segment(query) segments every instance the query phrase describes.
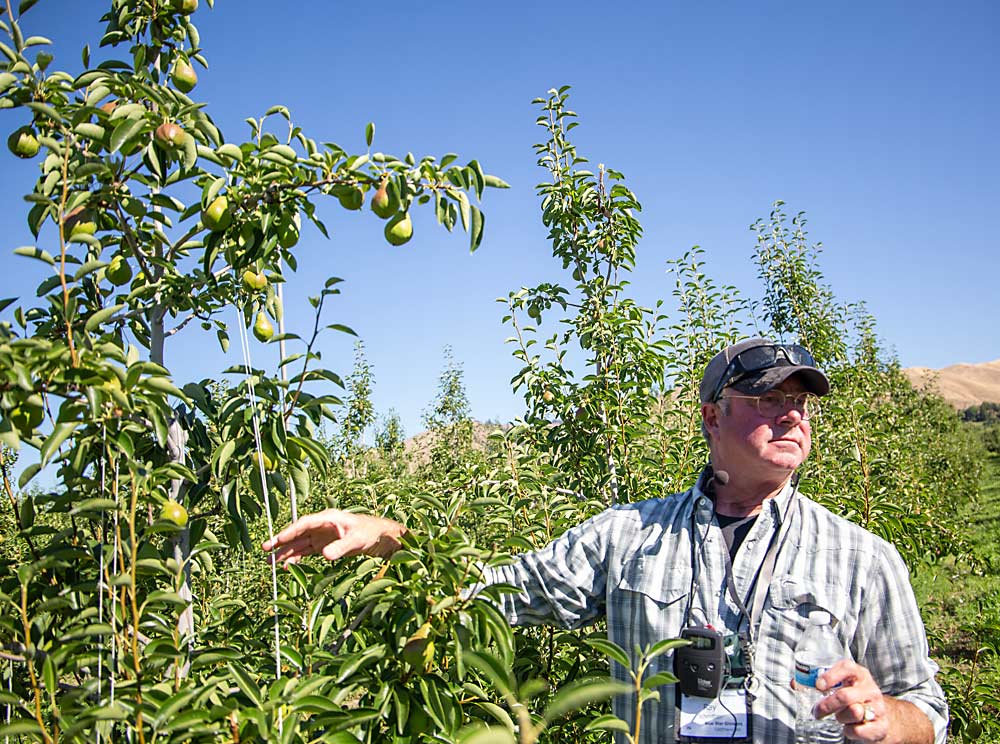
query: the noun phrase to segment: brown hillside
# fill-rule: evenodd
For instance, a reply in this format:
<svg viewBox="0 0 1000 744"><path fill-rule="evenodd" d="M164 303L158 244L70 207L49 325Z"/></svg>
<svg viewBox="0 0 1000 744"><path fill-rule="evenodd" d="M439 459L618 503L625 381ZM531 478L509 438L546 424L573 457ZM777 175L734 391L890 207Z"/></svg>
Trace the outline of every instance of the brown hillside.
<svg viewBox="0 0 1000 744"><path fill-rule="evenodd" d="M947 402L959 410L985 402L1000 402L1000 360L977 364L956 364L936 371L925 367L906 368L902 371L916 388L930 387L940 394Z"/></svg>

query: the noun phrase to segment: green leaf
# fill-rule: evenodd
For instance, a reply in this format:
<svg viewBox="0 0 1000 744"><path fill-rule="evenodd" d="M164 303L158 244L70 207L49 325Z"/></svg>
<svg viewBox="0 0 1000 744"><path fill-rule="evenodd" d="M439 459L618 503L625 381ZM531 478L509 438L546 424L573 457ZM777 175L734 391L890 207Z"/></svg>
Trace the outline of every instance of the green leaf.
<svg viewBox="0 0 1000 744"><path fill-rule="evenodd" d="M345 325L341 324L331 324L325 327L328 329L333 330L351 335L356 336L358 335L353 329Z"/></svg>
<svg viewBox="0 0 1000 744"><path fill-rule="evenodd" d="M308 465L304 462L299 463L292 463L289 467L291 478L296 490L296 497L304 501L308 501L311 490L311 483Z"/></svg>
<svg viewBox="0 0 1000 744"><path fill-rule="evenodd" d="M472 173L474 180L474 189L477 197L481 199L483 190L485 186L485 176L481 166L477 160L472 160L468 165L467 170Z"/></svg>
<svg viewBox="0 0 1000 744"><path fill-rule="evenodd" d="M276 154L290 163L293 163L297 161L297 154L294 149L287 145L277 144L269 148L268 152Z"/></svg>
<svg viewBox="0 0 1000 744"><path fill-rule="evenodd" d="M642 689L654 689L661 686L675 683L678 681L677 677L668 671L663 671L644 679L642 683Z"/></svg>
<svg viewBox="0 0 1000 744"><path fill-rule="evenodd" d="M386 648L383 644L377 644L367 648L363 651L348 657L341 666L336 679L337 684L342 684L354 674L379 658L385 656Z"/></svg>
<svg viewBox="0 0 1000 744"><path fill-rule="evenodd" d="M87 320L85 326L86 331L93 332L101 326L110 318L125 307L125 304L118 304L98 311L90 316Z"/></svg>
<svg viewBox="0 0 1000 744"><path fill-rule="evenodd" d="M516 741L513 733L505 728L493 726L483 726L482 725L463 729L458 738L459 744L515 744Z"/></svg>
<svg viewBox="0 0 1000 744"><path fill-rule="evenodd" d="M509 184L495 176L486 174L484 178L485 185L488 187L504 189L510 188Z"/></svg>
<svg viewBox="0 0 1000 744"><path fill-rule="evenodd" d="M48 104L36 102L29 102L25 104L25 106L38 114L45 116L49 118L56 123L60 123L62 119L60 114L55 108Z"/></svg>
<svg viewBox="0 0 1000 744"><path fill-rule="evenodd" d="M19 488L23 489L27 484L42 468L41 464L37 463L32 463L24 469L19 478L18 482Z"/></svg>
<svg viewBox="0 0 1000 744"><path fill-rule="evenodd" d="M502 661L487 651L472 651L465 655L467 664L484 674L495 688L503 695L512 694L515 683L514 679L510 671Z"/></svg>
<svg viewBox="0 0 1000 744"><path fill-rule="evenodd" d="M185 169L190 169L194 167L197 162L198 156L198 144L194 137L189 135L184 141L184 148L183 165Z"/></svg>
<svg viewBox="0 0 1000 744"><path fill-rule="evenodd" d="M627 723L616 716L609 714L605 714L594 719L585 726L585 731L599 730L620 731L628 733L630 729Z"/></svg>
<svg viewBox="0 0 1000 744"><path fill-rule="evenodd" d="M221 176L208 183L202 194L202 205L210 205L215 198L227 182L226 177Z"/></svg>
<svg viewBox="0 0 1000 744"><path fill-rule="evenodd" d="M178 388L171 382L167 378L159 376L153 376L142 379L141 385L147 389L176 397L184 401L190 405L191 401L183 391Z"/></svg>
<svg viewBox="0 0 1000 744"><path fill-rule="evenodd" d="M690 645L690 641L683 639L664 639L653 645L644 655L647 660L651 660L656 657L673 649L678 647Z"/></svg>
<svg viewBox="0 0 1000 744"><path fill-rule="evenodd" d="M481 243L483 234L484 224L484 216L481 211L475 205L470 205L470 209L472 222L472 228L470 234L470 252L475 252Z"/></svg>
<svg viewBox="0 0 1000 744"><path fill-rule="evenodd" d="M551 702L544 712L543 717L546 721L551 721L571 711L582 708L591 703L605 700L612 697L630 692L632 688L627 684L620 681L603 678L597 678L571 683L561 688L554 696Z"/></svg>
<svg viewBox="0 0 1000 744"><path fill-rule="evenodd" d="M320 713L335 713L343 710L342 706L325 696L321 695L307 695L295 700L295 709L303 712Z"/></svg>
<svg viewBox="0 0 1000 744"><path fill-rule="evenodd" d="M36 721L32 719L18 719L2 725L0 725L0 736L7 737L15 737L25 735L30 735L41 740L42 730Z"/></svg>
<svg viewBox="0 0 1000 744"><path fill-rule="evenodd" d="M51 655L47 655L44 660L43 665L43 679L47 690L54 691L57 689L57 675L54 662Z"/></svg>
<svg viewBox="0 0 1000 744"><path fill-rule="evenodd" d="M115 128L111 136L109 148L110 152L116 152L124 143L132 138L143 128L145 123L142 118L128 118L120 122Z"/></svg>
<svg viewBox="0 0 1000 744"><path fill-rule="evenodd" d="M452 192L459 204L463 229L468 231L470 219L470 203L467 194L461 190L455 190Z"/></svg>
<svg viewBox="0 0 1000 744"><path fill-rule="evenodd" d="M80 423L76 421L64 422L55 424L53 431L46 440L40 450L40 461L42 466L48 464L49 460L59 447L73 432Z"/></svg>
<svg viewBox="0 0 1000 744"><path fill-rule="evenodd" d="M38 259L54 267L56 262L53 257L46 251L33 246L24 246L14 249L13 254Z"/></svg>
<svg viewBox="0 0 1000 744"><path fill-rule="evenodd" d="M112 511L117 510L118 506L116 502L112 499L96 497L84 500L74 505L71 511L71 515L77 515L104 511L108 510Z"/></svg>
<svg viewBox="0 0 1000 744"><path fill-rule="evenodd" d="M240 689L256 706L260 707L262 703L262 699L259 687L255 681L241 664L237 661L231 661L226 664L235 679L237 685Z"/></svg>
<svg viewBox="0 0 1000 744"><path fill-rule="evenodd" d="M234 160L240 163L243 163L243 154L241 149L235 145L228 143L222 145L216 150L217 154Z"/></svg>
<svg viewBox="0 0 1000 744"><path fill-rule="evenodd" d="M598 651L614 660L625 669L630 669L630 661L626 652L619 646L608 639L598 638L585 639L585 643Z"/></svg>
<svg viewBox="0 0 1000 744"><path fill-rule="evenodd" d="M373 141L375 130L375 125L373 122L369 122L366 126L366 132L365 137L367 146L371 147Z"/></svg>

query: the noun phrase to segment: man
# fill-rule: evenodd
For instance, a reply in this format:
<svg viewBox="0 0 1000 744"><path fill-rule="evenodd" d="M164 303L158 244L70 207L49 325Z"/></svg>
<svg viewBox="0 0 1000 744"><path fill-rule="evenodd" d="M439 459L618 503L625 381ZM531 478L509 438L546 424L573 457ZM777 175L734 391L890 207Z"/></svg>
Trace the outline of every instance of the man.
<svg viewBox="0 0 1000 744"><path fill-rule="evenodd" d="M832 715L843 724L847 739L868 742L945 742L948 714L904 564L891 545L813 502L797 490L796 471L811 451L810 422L830 384L805 348L754 338L727 347L709 362L700 385L702 425L710 450L710 463L691 490L670 497L617 506L574 528L540 551L519 556L513 564L488 571L486 581L512 584L522 592L502 598L502 610L512 623L579 627L606 616L609 638L625 649L644 648L693 626L725 638L730 668L747 667L741 676L730 677L713 713L711 699L678 695L678 686L661 688L661 703L643 709L641 741L749 741L772 744L795 740L794 648L813 610L824 610L834 619L836 635L855 661L843 659L822 675L816 687L829 693L815 709L818 716ZM320 552L329 559L361 553L388 557L397 547L405 528L390 520L329 510L300 519L263 546L285 562ZM698 726L709 715L732 717L724 732ZM634 719L633 701L621 697L614 702L616 715ZM671 657L660 656L648 673L673 670ZM612 673L623 679L626 672L615 663Z"/></svg>

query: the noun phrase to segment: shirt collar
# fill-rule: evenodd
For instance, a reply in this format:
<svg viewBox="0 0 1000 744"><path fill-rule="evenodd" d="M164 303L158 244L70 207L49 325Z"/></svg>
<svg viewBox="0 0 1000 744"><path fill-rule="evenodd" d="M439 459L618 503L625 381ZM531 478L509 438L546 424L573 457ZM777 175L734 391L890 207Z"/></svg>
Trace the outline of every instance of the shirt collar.
<svg viewBox="0 0 1000 744"><path fill-rule="evenodd" d="M797 474L793 475L777 495L767 500L769 503L765 508L770 510L769 514L776 524L780 525L784 523L789 513L793 496L796 490ZM704 498L711 502L713 498L704 490L710 475L710 471L707 467L701 473L691 491L691 502L692 508L699 498Z"/></svg>

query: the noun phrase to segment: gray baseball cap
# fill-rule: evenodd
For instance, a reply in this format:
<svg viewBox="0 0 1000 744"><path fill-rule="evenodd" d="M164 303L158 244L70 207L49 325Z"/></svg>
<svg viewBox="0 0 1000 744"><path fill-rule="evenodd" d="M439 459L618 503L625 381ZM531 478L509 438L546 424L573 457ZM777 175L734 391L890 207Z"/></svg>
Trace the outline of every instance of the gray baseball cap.
<svg viewBox="0 0 1000 744"><path fill-rule="evenodd" d="M815 361L809 351L800 345L779 343L760 337L745 340L729 346L712 358L705 370L700 386L700 399L702 403L714 402L727 386L748 395L759 395L776 387L794 374L799 374L808 391L820 396L828 394L831 387L825 374L815 367Z"/></svg>

